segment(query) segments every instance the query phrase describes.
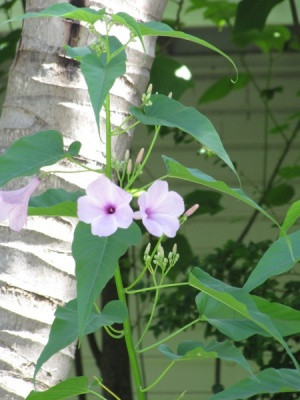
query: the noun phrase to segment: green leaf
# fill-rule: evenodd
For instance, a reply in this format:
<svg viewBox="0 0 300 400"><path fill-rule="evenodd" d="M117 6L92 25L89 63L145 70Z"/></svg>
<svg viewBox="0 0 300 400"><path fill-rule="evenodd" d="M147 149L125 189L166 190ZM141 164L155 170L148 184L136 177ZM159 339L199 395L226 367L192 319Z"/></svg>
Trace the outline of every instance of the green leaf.
<svg viewBox="0 0 300 400"><path fill-rule="evenodd" d="M98 128L99 130L99 117L100 111L104 103L106 97L113 85L116 79L126 73L126 57L125 50L123 50L108 62L107 57L107 53L104 53L99 56L94 53L85 55L81 59L81 69L88 87L88 90L94 113ZM108 37L110 49L111 53L121 48L122 46L121 42L115 37Z"/></svg>
<svg viewBox="0 0 300 400"><path fill-rule="evenodd" d="M176 75L179 70L183 67L183 64L172 58L158 55L156 56L152 65L150 76L150 82L153 86L153 93L158 93L168 95L171 91L173 99L177 100L184 94L186 90L194 86L192 78L188 79L184 79Z"/></svg>
<svg viewBox="0 0 300 400"><path fill-rule="evenodd" d="M295 193L295 192L294 188L290 185L286 184L279 184L281 185L274 186L267 194L265 199L268 205L273 206L280 206L285 204L289 202L293 197Z"/></svg>
<svg viewBox="0 0 300 400"><path fill-rule="evenodd" d="M144 52L146 52L146 51L139 25L135 20L135 19L126 13L124 12L119 12L119 13L111 15L112 20L116 23L123 25L130 29L133 34L139 39L142 45Z"/></svg>
<svg viewBox="0 0 300 400"><path fill-rule="evenodd" d="M207 214L214 215L224 209L220 204L220 201L222 197L221 193L207 190L197 189L191 192L184 196L184 202L187 210L195 204L199 204L200 206L192 216L196 216L202 214Z"/></svg>
<svg viewBox="0 0 300 400"><path fill-rule="evenodd" d="M33 135L23 137L14 142L3 155L0 156L0 187L9 181L17 177L35 175L42 167L52 165L72 154L64 151L63 146L63 139L60 132L52 130L39 132Z"/></svg>
<svg viewBox="0 0 300 400"><path fill-rule="evenodd" d="M159 349L165 356L173 361L178 361L194 359L213 359L220 358L220 359L236 363L245 369L252 374L251 368L246 360L242 354L234 345L234 344L228 341L218 342L215 340L211 340L208 344L204 344L198 341L185 341L179 344L177 350L177 354L173 353L168 346L164 345L160 345Z"/></svg>
<svg viewBox="0 0 300 400"><path fill-rule="evenodd" d="M163 159L167 169L168 177L172 178L176 178L189 181L209 187L218 191L229 195L241 201L258 210L280 228L276 220L257 204L240 189L236 188L231 188L221 181L216 180L210 176L200 171L201 170L187 168L182 165L175 160L167 157L163 155Z"/></svg>
<svg viewBox="0 0 300 400"><path fill-rule="evenodd" d="M199 3L199 0L190 0L191 6L187 9L187 13L188 12L204 8L206 9L203 13L204 18L213 21L218 27L223 28L225 22L227 22L234 18L235 18L237 5L232 3L229 3L228 0L215 0L212 2L209 0L201 0Z"/></svg>
<svg viewBox="0 0 300 400"><path fill-rule="evenodd" d="M34 379L42 365L46 362L54 355L74 342L79 337L78 314L78 304L77 299L73 299L64 306L63 307L59 307L55 313L55 318L52 325L48 341L41 354L36 364L34 375ZM93 306L84 330L84 334L89 334L98 330L102 327L124 322L127 316L127 309L123 302L118 300L114 300L105 305L101 313L97 312L96 308Z"/></svg>
<svg viewBox="0 0 300 400"><path fill-rule="evenodd" d="M84 334L93 305L99 295L107 283L114 275L118 266L118 260L127 250L130 246L139 244L141 237L141 231L134 222L128 229L118 229L113 235L106 237L95 236L91 233L91 229L90 225L79 222L74 233L74 238L72 246L72 251L76 264L77 292L78 303L79 333L80 338Z"/></svg>
<svg viewBox="0 0 300 400"><path fill-rule="evenodd" d="M66 55L69 57L74 59L78 61L82 61L80 60L85 56L89 54L93 54L93 52L90 47L86 46L82 47L71 47L67 45L64 46L64 47L66 51Z"/></svg>
<svg viewBox="0 0 300 400"><path fill-rule="evenodd" d="M90 392L88 381L87 377L73 377L59 383L55 386L47 390L42 392L38 391L33 391L27 396L26 400L61 400L65 399L82 394L85 394Z"/></svg>
<svg viewBox="0 0 300 400"><path fill-rule="evenodd" d="M236 312L234 309L204 293L199 293L196 298L196 302L197 308L202 319L208 322L215 327L226 336L236 341L240 341L257 334L265 336L270 336L270 334L241 314ZM298 333L300 332L300 312L289 307L278 303L272 303L262 298L255 296L251 296L260 312L269 316L274 326L282 336L287 336Z"/></svg>
<svg viewBox="0 0 300 400"><path fill-rule="evenodd" d="M260 312L250 294L244 289L230 286L210 276L210 275L199 268L194 268L189 276L189 284L231 308L267 332L282 345L297 368L299 367L297 362L290 349L268 316Z"/></svg>
<svg viewBox="0 0 300 400"><path fill-rule="evenodd" d="M286 179L290 179L297 178L300 176L300 165L295 165L297 166L288 166L284 167L279 170L278 175Z"/></svg>
<svg viewBox="0 0 300 400"><path fill-rule="evenodd" d="M57 4L54 4L47 8L46 8L39 12L30 12L23 15L17 16L4 22L12 22L30 18L53 17L60 17L77 20L93 24L99 20L103 19L105 13L105 9L96 10L86 7L78 8L71 4L67 3L61 3Z"/></svg>
<svg viewBox="0 0 300 400"><path fill-rule="evenodd" d="M258 373L253 377L246 378L227 389L210 397L208 400L235 400L248 399L255 395L266 393L278 393L300 392L300 371L289 369L277 369L269 368Z"/></svg>
<svg viewBox="0 0 300 400"><path fill-rule="evenodd" d="M297 220L300 218L300 200L296 201L295 201L288 210L284 221L282 227L282 228L284 231L288 231L288 230L295 222ZM282 234L280 231L280 236L281 238Z"/></svg>
<svg viewBox="0 0 300 400"><path fill-rule="evenodd" d="M262 32L255 30L251 30L241 34L234 36L234 41L237 45L244 46L251 44L257 45L263 52L268 53L274 50L279 52L283 52L286 42L290 40L291 36L291 32L287 27L279 25L273 25L271 26L267 25Z"/></svg>
<svg viewBox="0 0 300 400"><path fill-rule="evenodd" d="M84 195L84 191L68 192L63 189L50 189L38 196L31 197L28 210L28 215L57 216L62 216L77 217L77 202L78 198Z"/></svg>
<svg viewBox="0 0 300 400"><path fill-rule="evenodd" d="M268 16L273 7L285 0L263 0L265 1L257 0L243 0L238 3L234 28L234 34L239 34L253 29L262 30L264 27Z"/></svg>
<svg viewBox="0 0 300 400"><path fill-rule="evenodd" d="M227 78L229 77L221 78L218 80L206 90L200 98L198 102L200 104L202 104L221 99L230 94L232 91L241 89L245 87L250 81L250 74L243 73L239 75L238 81L234 83Z"/></svg>
<svg viewBox="0 0 300 400"><path fill-rule="evenodd" d="M180 103L164 95L155 94L151 96L152 105L145 107L144 113L141 109L131 106L130 111L134 117L146 125L158 125L170 127L176 127L190 134L193 138L213 152L226 163L233 172L238 176L233 164L224 148L219 136L209 119L194 108L190 107L186 107Z"/></svg>
<svg viewBox="0 0 300 400"><path fill-rule="evenodd" d="M180 31L176 31L167 25L163 23L155 21L151 21L144 23L139 23L139 25L142 36L148 36L169 37L176 38L185 40L193 42L208 48L213 51L217 52L228 60L233 66L235 70L237 76L238 76L238 72L235 64L231 58L220 50L206 41L191 35L185 33Z"/></svg>
<svg viewBox="0 0 300 400"><path fill-rule="evenodd" d="M296 261L300 260L300 229L296 232L289 235L288 234L289 244L285 237L282 237L272 244L262 257L250 275L243 288L249 292L259 286L271 277L282 274L290 270L294 266Z"/></svg>

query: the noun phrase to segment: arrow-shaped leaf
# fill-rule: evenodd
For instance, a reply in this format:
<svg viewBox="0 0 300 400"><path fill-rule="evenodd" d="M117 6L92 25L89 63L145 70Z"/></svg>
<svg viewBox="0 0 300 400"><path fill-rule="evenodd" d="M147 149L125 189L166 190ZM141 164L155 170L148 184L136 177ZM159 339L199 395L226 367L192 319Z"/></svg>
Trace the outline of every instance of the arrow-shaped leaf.
<svg viewBox="0 0 300 400"><path fill-rule="evenodd" d="M239 178L233 164L225 150L218 134L210 120L193 107L186 107L177 101L172 99L167 96L159 94L151 95L151 101L152 105L145 107L144 111L136 107L132 107L130 110L134 117L140 121L145 125L159 125L169 127L176 127L190 134L193 138L216 154L219 158L223 160L236 175Z"/></svg>
<svg viewBox="0 0 300 400"><path fill-rule="evenodd" d="M76 340L79 336L78 317L78 306L77 299L73 299L64 306L58 308L55 314L55 318L52 325L48 341L41 354L36 364L34 375L34 378L43 364L51 358L52 356L68 346ZM127 310L125 305L121 301L115 300L106 304L101 313L97 312L96 308L93 307L89 316L84 332L84 334L89 334L96 331L104 326L109 326L115 323L123 323L127 316Z"/></svg>
<svg viewBox="0 0 300 400"><path fill-rule="evenodd" d="M77 144L70 146L70 152L65 152L63 146L63 139L60 132L53 130L49 130L36 133L37 134L22 137L13 143L4 154L0 156L0 187L9 181L17 177L35 175L42 167L52 165L66 157L75 155L73 150L78 149L79 151Z"/></svg>
<svg viewBox="0 0 300 400"><path fill-rule="evenodd" d="M141 237L141 231L134 222L128 229L118 229L112 236L104 237L94 236L91 232L91 226L80 222L75 229L72 247L72 251L76 264L77 291L78 305L79 331L79 338L83 335L85 331L93 305L99 295L107 283L114 275L118 265L118 260L127 250L130 246L139 244Z"/></svg>
<svg viewBox="0 0 300 400"><path fill-rule="evenodd" d="M238 288L230 286L212 277L207 273L199 268L194 268L190 274L189 279L190 285L198 289L234 310L264 330L271 336L275 338L284 348L297 368L300 368L296 360L288 346L270 319L268 315L261 313L257 307L250 294L242 288Z"/></svg>
<svg viewBox="0 0 300 400"><path fill-rule="evenodd" d="M281 393L300 392L300 373L298 370L286 369L277 369L270 368L260 372L253 377L249 377L226 389L210 397L209 400L237 400L248 399L255 395L266 393Z"/></svg>
<svg viewBox="0 0 300 400"><path fill-rule="evenodd" d="M245 369L252 374L251 368L246 360L242 354L234 345L234 344L228 341L218 342L215 340L211 340L208 344L204 344L200 342L196 341L185 341L179 344L177 350L177 354L173 353L169 347L165 345L160 345L159 350L167 357L173 361L178 361L194 359L213 359L218 358L236 363Z"/></svg>

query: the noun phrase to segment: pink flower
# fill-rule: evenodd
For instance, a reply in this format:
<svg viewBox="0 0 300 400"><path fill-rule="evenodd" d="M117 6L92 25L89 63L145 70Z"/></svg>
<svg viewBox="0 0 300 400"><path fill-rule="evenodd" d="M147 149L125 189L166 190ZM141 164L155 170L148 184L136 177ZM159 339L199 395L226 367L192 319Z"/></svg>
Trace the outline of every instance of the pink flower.
<svg viewBox="0 0 300 400"><path fill-rule="evenodd" d="M168 183L164 181L157 181L149 187L148 191L142 194L138 199L138 203L140 210L134 213L134 219L142 219L142 221L147 230L153 235L159 237L163 234L169 237L174 237L180 225L178 217L184 212L184 202L182 197L177 193L173 191L168 191Z"/></svg>
<svg viewBox="0 0 300 400"><path fill-rule="evenodd" d="M133 221L133 212L129 204L132 199L132 195L128 193L112 182L108 178L103 175L91 183L86 190L87 195L83 196L78 199L78 216L80 220L86 223L90 223L92 228L92 234L102 237L112 235L119 228L128 228Z"/></svg>
<svg viewBox="0 0 300 400"><path fill-rule="evenodd" d="M0 191L0 220L1 222L9 218L9 225L11 229L18 232L26 225L27 221L27 215L29 199L32 194L37 188L40 183L40 179L35 175L28 185L23 188L17 190L7 191Z"/></svg>

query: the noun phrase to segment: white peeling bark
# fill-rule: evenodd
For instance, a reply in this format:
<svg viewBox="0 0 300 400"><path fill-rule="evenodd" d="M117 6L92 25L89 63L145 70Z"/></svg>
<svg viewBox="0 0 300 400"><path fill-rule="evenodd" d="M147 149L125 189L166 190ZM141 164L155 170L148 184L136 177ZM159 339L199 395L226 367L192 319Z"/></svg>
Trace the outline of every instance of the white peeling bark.
<svg viewBox="0 0 300 400"><path fill-rule="evenodd" d="M74 265L70 249L75 220L33 218L29 220L27 229L19 233L12 232L5 223L0 225L0 398L4 400L23 400L32 389L32 379L35 363L47 340L55 308L75 296ZM66 43L72 46L85 46L92 38L83 26L68 20L42 18L24 21L22 37L14 62L11 68L5 103L0 121L0 151L2 152L18 138L43 130L55 129L63 133L66 145L77 139L83 143L81 155L87 164L105 163L105 147L99 140L87 91L77 63L65 57L63 47ZM127 75L118 81L112 92L112 125L118 124L126 114L129 106L138 104L147 84L154 53L155 39L146 40L146 58L139 45L134 44L128 51ZM70 2L76 5L106 8L107 12L124 11L141 21L160 20L167 0L119 1L75 0ZM55 384L67 376L74 348L65 350L45 364L38 376L38 389L44 389ZM82 182L75 181L73 174L53 176L43 183L42 190L48 187L62 187L72 190L87 183L86 176ZM118 158L122 158L131 141L129 133L114 140L114 151ZM27 11L38 11L60 1L50 0L27 0ZM59 168L72 169L70 165L63 163ZM18 182L9 186L19 186ZM101 127L105 124L101 118Z"/></svg>

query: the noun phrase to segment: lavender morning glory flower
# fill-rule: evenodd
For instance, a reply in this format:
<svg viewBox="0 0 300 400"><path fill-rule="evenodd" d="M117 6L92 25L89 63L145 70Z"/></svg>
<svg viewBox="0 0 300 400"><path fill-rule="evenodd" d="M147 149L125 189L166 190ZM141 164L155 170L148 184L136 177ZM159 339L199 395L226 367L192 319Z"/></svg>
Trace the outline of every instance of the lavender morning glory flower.
<svg viewBox="0 0 300 400"><path fill-rule="evenodd" d="M26 225L27 219L27 215L29 199L32 194L37 188L40 183L40 180L36 175L26 186L20 189L9 191L0 191L0 220L1 222L9 218L9 225L11 229L18 232Z"/></svg>
<svg viewBox="0 0 300 400"><path fill-rule="evenodd" d="M164 181L157 181L149 187L148 191L142 194L138 199L138 203L140 210L134 213L134 219L142 219L142 221L147 230L153 235L159 237L164 234L169 237L175 237L176 233L180 226L180 223L178 218L184 211L184 202L182 197L177 193L173 191L168 191L168 183Z"/></svg>
<svg viewBox="0 0 300 400"><path fill-rule="evenodd" d="M112 182L108 178L103 175L98 178L89 185L86 190L86 195L79 198L78 201L78 216L81 221L91 224L92 234L102 237L112 235L119 228L128 228L131 224L133 220L133 212L129 204L132 199L132 195L128 193Z"/></svg>

